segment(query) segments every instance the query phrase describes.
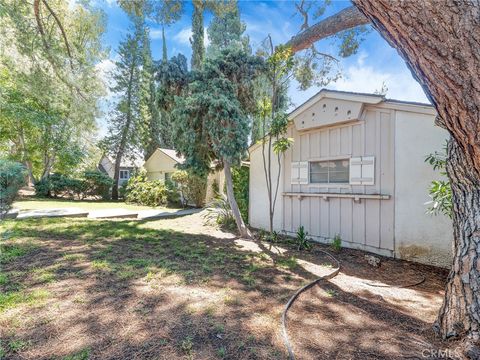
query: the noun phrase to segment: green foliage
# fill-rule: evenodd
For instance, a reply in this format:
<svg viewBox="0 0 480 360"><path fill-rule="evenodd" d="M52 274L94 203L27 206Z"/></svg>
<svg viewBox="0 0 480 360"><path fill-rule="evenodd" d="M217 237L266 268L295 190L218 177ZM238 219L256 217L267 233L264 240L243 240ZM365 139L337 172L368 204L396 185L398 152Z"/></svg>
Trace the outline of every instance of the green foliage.
<svg viewBox="0 0 480 360"><path fill-rule="evenodd" d="M302 225L297 229L296 236L297 250L310 250L312 246L312 244L308 241L307 236L308 238L308 232L306 232L303 225Z"/></svg>
<svg viewBox="0 0 480 360"><path fill-rule="evenodd" d="M10 210L13 203L18 194L18 192L25 183L25 176L26 174L25 167L19 163L3 159L0 159L0 220Z"/></svg>
<svg viewBox="0 0 480 360"><path fill-rule="evenodd" d="M125 201L129 203L133 203L141 205L156 207L157 206L166 205L168 201L167 197L168 193L167 189L163 181L158 180L152 181L147 181L146 174L143 170L130 178L127 183L125 197Z"/></svg>
<svg viewBox="0 0 480 360"><path fill-rule="evenodd" d="M249 193L249 168L245 166L239 166L232 168L232 173L233 187L235 198L237 202L240 212L244 221L248 224Z"/></svg>
<svg viewBox="0 0 480 360"><path fill-rule="evenodd" d="M85 195L99 197L104 200L110 199L111 192L111 188L113 185L113 180L106 174L98 170L94 170L92 171L86 171L83 176L83 180L85 185Z"/></svg>
<svg viewBox="0 0 480 360"><path fill-rule="evenodd" d="M204 26L203 22L204 0L194 0L193 3L192 26L192 39L191 37L192 51L191 66L192 70L199 70L202 66L205 53L204 42Z"/></svg>
<svg viewBox="0 0 480 360"><path fill-rule="evenodd" d="M336 234L333 239L331 245L332 250L338 252L341 250L342 246L342 240L339 234Z"/></svg>
<svg viewBox="0 0 480 360"><path fill-rule="evenodd" d="M182 200L181 202L182 198L180 192L177 186L173 181L167 180L165 181L165 185L167 192L167 201L169 205L183 205Z"/></svg>
<svg viewBox="0 0 480 360"><path fill-rule="evenodd" d="M93 197L98 197L106 200L110 198L110 192L113 182L111 178L106 174L97 170L83 172L82 178L75 178L65 175L56 173L42 179L35 183L35 188L36 196L41 197L76 197L79 199L83 199L88 196Z"/></svg>
<svg viewBox="0 0 480 360"><path fill-rule="evenodd" d="M429 188L429 195L432 200L426 203L427 206L428 204L427 213L435 215L442 214L451 218L453 213L452 196L452 191L450 183L448 180L433 180ZM444 177L447 175L445 169L447 156L446 155L446 144L442 152L435 151L434 153L428 155L425 160L428 163Z"/></svg>
<svg viewBox="0 0 480 360"><path fill-rule="evenodd" d="M233 231L236 227L235 219L230 208L230 205L227 198L223 195L219 195L219 196L206 205L206 212L204 216L207 223L212 224L217 224L222 228L229 231Z"/></svg>
<svg viewBox="0 0 480 360"><path fill-rule="evenodd" d="M205 204L205 200L207 187L207 177L194 174L185 170L175 171L172 175L172 180L177 183L179 190L184 201L184 205L192 203L197 207L201 207Z"/></svg>
<svg viewBox="0 0 480 360"><path fill-rule="evenodd" d="M41 2L38 16L43 27L43 33L39 29L32 4L23 1L5 0L0 3L0 106L0 150L8 150L11 158L26 165L30 177L40 178L53 171L68 172L76 168L85 155L85 150L95 128L94 123L99 109L97 101L104 91L98 72L95 67L106 55L101 44L101 36L105 28L105 18L102 12L82 2L69 4L59 1L49 3L49 9ZM68 40L64 39L59 23ZM52 16L50 9L57 15Z"/></svg>

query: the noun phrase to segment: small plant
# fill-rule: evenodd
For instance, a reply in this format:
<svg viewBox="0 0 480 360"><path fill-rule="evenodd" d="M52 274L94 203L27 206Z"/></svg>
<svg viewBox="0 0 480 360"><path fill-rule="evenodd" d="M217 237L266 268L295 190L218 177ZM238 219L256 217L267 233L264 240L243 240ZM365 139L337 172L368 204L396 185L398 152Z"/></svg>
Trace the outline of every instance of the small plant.
<svg viewBox="0 0 480 360"><path fill-rule="evenodd" d="M335 290L329 289L325 291L327 292L326 293L328 297L334 297L338 294L337 293Z"/></svg>
<svg viewBox="0 0 480 360"><path fill-rule="evenodd" d="M218 356L221 358L225 358L226 356L226 348L224 347L222 347L218 349Z"/></svg>
<svg viewBox="0 0 480 360"><path fill-rule="evenodd" d="M204 216L203 216L207 224L215 223L224 229L232 231L236 229L236 223L227 198L223 195L219 195L219 197L210 202L207 206L206 212Z"/></svg>
<svg viewBox="0 0 480 360"><path fill-rule="evenodd" d="M297 247L298 250L309 250L312 248L312 244L308 241L307 236L308 236L308 232L306 232L303 225L301 225L298 229L296 233L296 237Z"/></svg>
<svg viewBox="0 0 480 360"><path fill-rule="evenodd" d="M331 246L334 251L339 252L342 248L342 240L339 234L336 234L334 238L333 239Z"/></svg>
<svg viewBox="0 0 480 360"><path fill-rule="evenodd" d="M279 239L279 235L278 232L274 231L271 232L271 233L266 236L266 240L273 243L277 243Z"/></svg>
<svg viewBox="0 0 480 360"><path fill-rule="evenodd" d="M191 355L193 347L192 337L188 336L186 338L182 340L180 345L182 350L188 355Z"/></svg>

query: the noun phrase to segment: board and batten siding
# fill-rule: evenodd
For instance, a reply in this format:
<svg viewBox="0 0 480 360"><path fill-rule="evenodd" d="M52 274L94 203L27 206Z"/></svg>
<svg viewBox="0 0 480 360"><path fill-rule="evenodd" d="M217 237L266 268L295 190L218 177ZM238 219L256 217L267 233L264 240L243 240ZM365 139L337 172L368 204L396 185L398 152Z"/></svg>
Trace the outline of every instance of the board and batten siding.
<svg viewBox="0 0 480 360"><path fill-rule="evenodd" d="M390 195L391 199L359 199L334 197L308 196L283 195L283 209L282 230L293 235L302 224L311 237L322 242L330 242L337 234L341 237L343 246L372 250L390 256L394 248L394 202L393 198L394 188L394 128L392 118L392 111L366 107L360 120L350 123L298 132L293 125L289 126L287 135L295 140L292 148L285 154L283 180L285 193L318 193L375 194ZM363 156L373 156L375 160L375 176L374 185L293 184L291 182L291 163L341 159Z"/></svg>

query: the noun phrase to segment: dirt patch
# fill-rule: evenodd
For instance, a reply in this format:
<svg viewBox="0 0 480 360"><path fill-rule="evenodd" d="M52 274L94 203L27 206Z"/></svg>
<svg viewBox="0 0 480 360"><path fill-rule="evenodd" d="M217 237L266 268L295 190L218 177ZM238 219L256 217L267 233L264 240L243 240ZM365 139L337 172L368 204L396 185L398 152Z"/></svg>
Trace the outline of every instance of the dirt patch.
<svg viewBox="0 0 480 360"><path fill-rule="evenodd" d="M238 239L234 235L203 224L201 213L185 217L152 221L114 221L79 219L36 219L5 223L1 229L5 235L1 246L7 246L10 256L3 259L0 286L3 295L0 299L0 352L9 359L287 359L287 354L280 335L280 316L287 299L302 285L331 270L330 259L314 249L326 249L317 244L311 252L297 252L289 241L276 244ZM369 359L369 352L380 358L392 358L402 354L402 344L417 354L423 345L439 346L429 327L441 302L445 272L433 268L385 259L378 270L368 266L362 252L343 249L338 255L343 272L329 283L323 283L301 296L289 316L289 330L298 359ZM418 287L402 290L395 287L418 277L419 273L426 275L426 281ZM415 347L403 341L402 336L422 345ZM394 287L371 287L367 283L384 284Z"/></svg>

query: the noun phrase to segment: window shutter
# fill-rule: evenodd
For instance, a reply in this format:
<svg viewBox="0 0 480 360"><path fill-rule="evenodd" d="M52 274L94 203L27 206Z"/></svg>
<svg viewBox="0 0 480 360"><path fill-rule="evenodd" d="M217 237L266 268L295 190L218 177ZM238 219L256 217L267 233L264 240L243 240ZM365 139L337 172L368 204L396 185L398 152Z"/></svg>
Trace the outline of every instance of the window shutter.
<svg viewBox="0 0 480 360"><path fill-rule="evenodd" d="M361 185L362 183L362 158L360 157L354 157L350 158L350 167L349 171L350 181L349 181L351 185Z"/></svg>
<svg viewBox="0 0 480 360"><path fill-rule="evenodd" d="M309 182L309 163L307 162L299 162L299 184L308 184Z"/></svg>
<svg viewBox="0 0 480 360"><path fill-rule="evenodd" d="M299 163L297 162L292 162L291 165L291 184L299 184Z"/></svg>
<svg viewBox="0 0 480 360"><path fill-rule="evenodd" d="M292 162L291 165L291 184L308 184L308 162Z"/></svg>
<svg viewBox="0 0 480 360"><path fill-rule="evenodd" d="M365 157L358 157L350 158L350 185L374 185L375 175L375 158L372 156L367 156Z"/></svg>

